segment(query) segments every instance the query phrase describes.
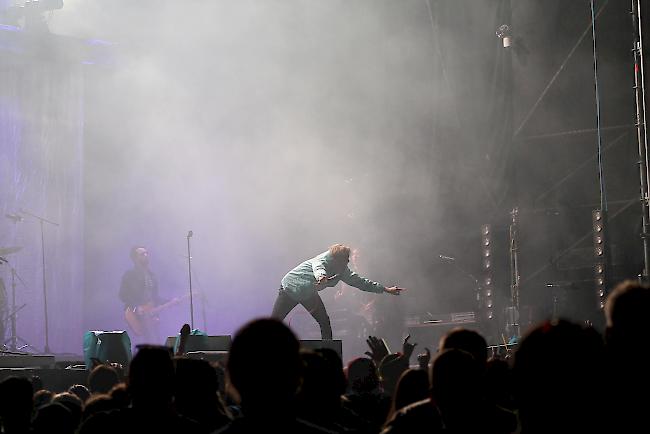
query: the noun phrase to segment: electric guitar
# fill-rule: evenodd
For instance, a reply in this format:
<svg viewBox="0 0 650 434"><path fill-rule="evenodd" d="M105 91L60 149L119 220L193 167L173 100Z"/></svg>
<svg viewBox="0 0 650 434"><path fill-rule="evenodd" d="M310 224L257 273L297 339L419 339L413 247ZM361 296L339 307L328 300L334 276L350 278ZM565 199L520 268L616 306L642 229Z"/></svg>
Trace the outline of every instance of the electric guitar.
<svg viewBox="0 0 650 434"><path fill-rule="evenodd" d="M134 335L139 336L147 335L159 320L158 314L162 311L176 305L189 298L189 293L183 296L175 298L165 303L156 306L151 302L134 307L128 307L125 311L124 316L127 323Z"/></svg>

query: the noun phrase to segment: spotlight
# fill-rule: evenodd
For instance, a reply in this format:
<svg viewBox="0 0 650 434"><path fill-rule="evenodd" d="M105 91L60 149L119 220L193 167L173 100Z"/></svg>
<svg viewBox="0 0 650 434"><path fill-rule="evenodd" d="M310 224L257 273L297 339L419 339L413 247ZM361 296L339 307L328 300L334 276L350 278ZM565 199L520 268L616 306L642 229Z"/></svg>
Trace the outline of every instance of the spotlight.
<svg viewBox="0 0 650 434"><path fill-rule="evenodd" d="M507 24L502 24L496 31L496 36L503 41L503 48L507 48L511 47L512 43L512 36L511 27Z"/></svg>
<svg viewBox="0 0 650 434"><path fill-rule="evenodd" d="M482 240L482 255L483 259L482 266L482 280L484 284L481 290L479 305L479 309L483 314L485 319L492 320L494 316L492 309L494 304L492 286L493 280L491 262L491 229L490 225L486 224L481 226Z"/></svg>
<svg viewBox="0 0 650 434"><path fill-rule="evenodd" d="M25 8L33 8L42 12L59 9L63 8L64 2L63 0L29 0L25 2Z"/></svg>
<svg viewBox="0 0 650 434"><path fill-rule="evenodd" d="M594 260L594 276L595 288L598 302L598 306L603 309L607 295L608 278L607 267L607 249L608 249L606 232L605 228L606 220L602 210L592 210L593 235Z"/></svg>

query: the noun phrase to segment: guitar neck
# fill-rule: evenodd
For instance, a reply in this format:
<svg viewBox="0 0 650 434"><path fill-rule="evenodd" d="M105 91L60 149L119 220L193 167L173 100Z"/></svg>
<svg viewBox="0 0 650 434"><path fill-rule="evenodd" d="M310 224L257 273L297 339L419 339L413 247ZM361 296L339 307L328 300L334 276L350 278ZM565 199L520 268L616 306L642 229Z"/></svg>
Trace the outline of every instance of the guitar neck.
<svg viewBox="0 0 650 434"><path fill-rule="evenodd" d="M163 304L157 306L151 309L150 313L154 314L159 312L167 308L175 305L179 303L189 296L185 294L185 296L173 299Z"/></svg>

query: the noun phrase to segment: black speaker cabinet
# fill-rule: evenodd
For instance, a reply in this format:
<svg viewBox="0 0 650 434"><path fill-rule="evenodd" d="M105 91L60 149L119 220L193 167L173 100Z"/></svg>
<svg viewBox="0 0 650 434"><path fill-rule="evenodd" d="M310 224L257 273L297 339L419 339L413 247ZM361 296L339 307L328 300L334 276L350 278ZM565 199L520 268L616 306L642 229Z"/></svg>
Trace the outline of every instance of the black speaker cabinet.
<svg viewBox="0 0 650 434"><path fill-rule="evenodd" d="M301 348L306 349L313 350L325 348L333 350L337 353L339 357L343 360L342 353L342 341L337 339L329 340L314 339L312 340L300 340Z"/></svg>
<svg viewBox="0 0 650 434"><path fill-rule="evenodd" d="M232 337L229 335L216 336L196 335L189 335L187 341L185 351L188 352L214 351L227 352L230 348ZM176 351L179 337L177 336L171 336L166 339L165 346L172 348Z"/></svg>
<svg viewBox="0 0 650 434"><path fill-rule="evenodd" d="M103 362L112 362L119 363L126 367L129 365L132 356L131 349L131 342L127 332L122 330L117 331L87 331L84 335L83 349L84 353L84 361L87 369L92 368L92 359L96 358Z"/></svg>
<svg viewBox="0 0 650 434"><path fill-rule="evenodd" d="M437 351L440 339L444 335L451 330L457 327L460 327L478 331L478 324L475 322L466 322L460 323L447 322L443 323L427 323L409 326L408 328L408 332L411 337L409 342L418 344L417 351L423 351L424 347L428 347L434 355L436 351Z"/></svg>

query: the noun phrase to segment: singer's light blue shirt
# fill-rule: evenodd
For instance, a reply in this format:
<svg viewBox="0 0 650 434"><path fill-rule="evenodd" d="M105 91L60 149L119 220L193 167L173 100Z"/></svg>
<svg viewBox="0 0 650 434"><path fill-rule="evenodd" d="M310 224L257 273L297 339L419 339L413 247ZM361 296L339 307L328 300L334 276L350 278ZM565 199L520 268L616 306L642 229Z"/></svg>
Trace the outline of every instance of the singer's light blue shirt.
<svg viewBox="0 0 650 434"><path fill-rule="evenodd" d="M379 283L370 280L360 276L355 272L349 269L347 265L337 265L329 251L327 251L319 255L302 263L286 274L282 280L282 287L290 297L297 301L303 301L308 299L321 290L327 287L333 287L342 281L349 285L357 288L363 291L377 293L382 293L385 287ZM325 283L317 286L316 283L320 277L326 277L331 278Z"/></svg>

